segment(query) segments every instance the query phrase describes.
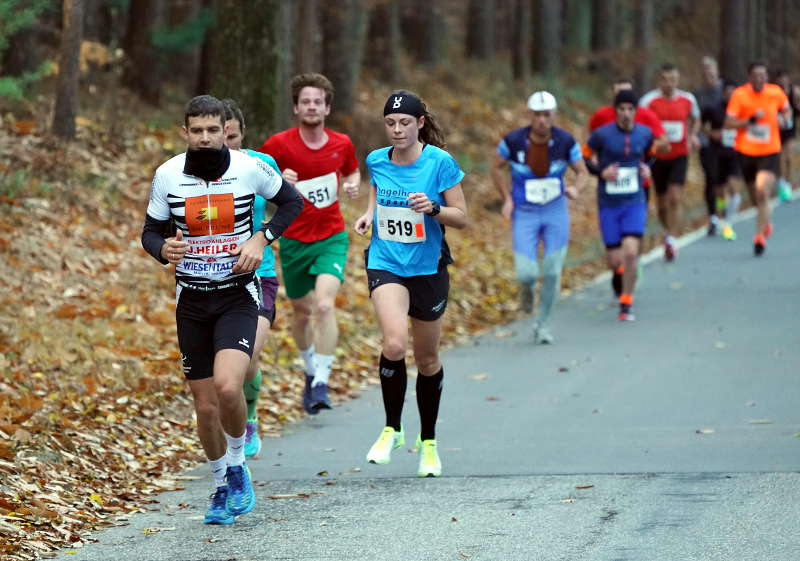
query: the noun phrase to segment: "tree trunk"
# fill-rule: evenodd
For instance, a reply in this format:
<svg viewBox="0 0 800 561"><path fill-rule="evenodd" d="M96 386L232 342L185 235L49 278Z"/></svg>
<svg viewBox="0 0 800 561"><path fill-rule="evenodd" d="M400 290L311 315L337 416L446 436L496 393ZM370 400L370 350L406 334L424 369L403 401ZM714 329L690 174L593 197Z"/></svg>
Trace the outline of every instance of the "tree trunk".
<svg viewBox="0 0 800 561"><path fill-rule="evenodd" d="M387 82L393 82L402 81L400 61L400 55L402 47L400 25L400 4L393 0L378 0L371 11L367 43L369 47L365 53L365 64L378 75L378 77Z"/></svg>
<svg viewBox="0 0 800 561"><path fill-rule="evenodd" d="M338 112L350 113L355 103L355 90L361 71L367 23L365 0L345 0L341 2L326 2L322 7L323 35L325 47L323 58L323 66L324 72L334 85L336 92L334 103Z"/></svg>
<svg viewBox="0 0 800 561"><path fill-rule="evenodd" d="M468 57L479 59L488 59L494 54L495 36L495 26L496 4L495 0L470 0L467 13L467 29L466 52Z"/></svg>
<svg viewBox="0 0 800 561"><path fill-rule="evenodd" d="M158 105L161 83L160 85L159 59L152 45L151 36L159 10L158 0L135 0L130 3L127 28L123 46L127 57L122 79L124 85L148 103Z"/></svg>
<svg viewBox="0 0 800 561"><path fill-rule="evenodd" d="M296 38L296 70L301 73L322 71L322 31L320 23L319 0L304 0L299 3L297 11Z"/></svg>
<svg viewBox="0 0 800 561"><path fill-rule="evenodd" d="M592 39L592 48L596 51L608 51L615 47L616 10L616 4L615 0L594 0Z"/></svg>
<svg viewBox="0 0 800 561"><path fill-rule="evenodd" d="M80 48L83 32L83 0L63 0L63 31L59 64L59 70L55 108L52 126L53 134L65 139L72 139L76 136L75 121L78 105L78 91L80 70L79 66Z"/></svg>
<svg viewBox="0 0 800 561"><path fill-rule="evenodd" d="M567 23L566 38L567 46L577 51L587 51L591 48L592 40L592 0L567 0L566 5L566 16L565 20Z"/></svg>
<svg viewBox="0 0 800 561"><path fill-rule="evenodd" d="M512 61L512 70L514 78L517 80L525 81L529 79L532 66L531 60L532 42L532 0L515 0L513 26Z"/></svg>
<svg viewBox="0 0 800 561"><path fill-rule="evenodd" d="M557 75L560 70L561 34L561 3L551 0L540 0L537 4L537 30L535 37L534 67L537 72L550 77Z"/></svg>
<svg viewBox="0 0 800 561"><path fill-rule="evenodd" d="M744 82L746 78L746 46L742 38L747 36L747 0L723 0L720 13L720 29L724 30L721 34L719 57L721 75L738 83Z"/></svg>
<svg viewBox="0 0 800 561"><path fill-rule="evenodd" d="M446 42L446 25L442 13L442 0L415 0L411 6L409 16L404 18L403 27L404 35L407 39L406 43L412 48L418 62L423 65L434 66L441 64L444 59L444 46Z"/></svg>
<svg viewBox="0 0 800 561"><path fill-rule="evenodd" d="M238 0L216 0L217 24L210 44L207 48L210 62L207 68L212 87L200 93L210 93L221 99L228 97L234 98L242 108L247 124L247 145L259 145L266 137L286 121L285 108L282 101L288 88L284 66L287 62L284 55L292 50L287 40L287 34L280 27L285 26L286 16L284 10L288 4L279 0L252 0L244 10Z"/></svg>
<svg viewBox="0 0 800 561"><path fill-rule="evenodd" d="M652 44L653 34L653 20L654 8L652 0L639 0L635 3L634 10L634 50L640 58L636 62L635 76L636 86L639 91L645 91L645 85L649 83L650 73L650 49Z"/></svg>

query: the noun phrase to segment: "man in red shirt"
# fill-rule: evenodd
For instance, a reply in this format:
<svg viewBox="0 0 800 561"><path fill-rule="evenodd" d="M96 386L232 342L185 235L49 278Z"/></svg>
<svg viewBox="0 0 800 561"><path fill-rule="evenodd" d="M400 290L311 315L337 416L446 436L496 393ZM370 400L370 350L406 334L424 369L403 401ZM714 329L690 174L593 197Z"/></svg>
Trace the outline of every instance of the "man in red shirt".
<svg viewBox="0 0 800 561"><path fill-rule="evenodd" d="M644 125L650 129L655 139L654 144L657 151L664 151L668 150L668 138L659 118L653 111L645 107L637 107L634 119L634 123ZM613 105L607 105L598 109L590 118L587 125L590 134L599 127L616 122L616 112ZM612 85L612 96L616 96L619 91L626 89L633 90L633 80L626 78L618 78Z"/></svg>
<svg viewBox="0 0 800 561"><path fill-rule="evenodd" d="M325 116L329 115L334 91L331 82L320 74L308 73L295 76L290 85L298 126L276 134L265 141L259 150L272 156L278 164L284 178L295 186L304 197L304 207L299 217L284 233L279 252L286 291L293 308L292 333L305 365L306 378L302 404L311 415L331 407L327 393L329 376L338 338L338 329L335 316L335 299L344 277L348 245L348 239L338 200L339 184L351 199L359 195L360 174L353 144L348 136L324 127Z"/></svg>
<svg viewBox="0 0 800 561"><path fill-rule="evenodd" d="M659 117L670 142L670 150L665 153L656 153L656 160L651 169L657 197L658 216L665 231L665 258L670 262L678 255L675 237L680 231L681 222L682 188L685 183L689 150L699 147L700 110L694 94L677 88L680 76L678 69L669 63L661 67L658 80L658 88L650 91L642 97L639 103L641 107L649 108Z"/></svg>

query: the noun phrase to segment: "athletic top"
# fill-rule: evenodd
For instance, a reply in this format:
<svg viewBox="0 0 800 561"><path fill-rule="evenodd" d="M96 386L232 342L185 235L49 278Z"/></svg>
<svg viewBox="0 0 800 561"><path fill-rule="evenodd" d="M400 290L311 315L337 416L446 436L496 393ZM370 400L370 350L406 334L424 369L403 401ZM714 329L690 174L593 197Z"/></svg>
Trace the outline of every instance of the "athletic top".
<svg viewBox="0 0 800 561"><path fill-rule="evenodd" d="M781 145L777 114L790 103L782 88L775 84L766 83L760 92L754 91L751 83L747 83L735 89L728 103L726 112L734 118L748 119L759 109L764 110L765 115L754 124L749 124L745 127L738 129L735 145L736 151L749 156L758 156L774 154L781 152Z"/></svg>
<svg viewBox="0 0 800 561"><path fill-rule="evenodd" d="M341 177L352 173L357 170L359 165L352 142L347 135L324 128L329 140L320 149L311 149L305 144L300 135L298 126L274 135L267 139L257 151L272 155L282 170L291 169L298 173L298 181L295 186L304 198L304 208L300 215L285 231L284 237L307 243L322 240L346 229L338 200L338 188Z"/></svg>
<svg viewBox="0 0 800 561"><path fill-rule="evenodd" d="M645 201L644 187L639 170L639 164L647 155L654 139L653 134L647 127L636 123L631 131L624 131L615 123L601 127L592 133L587 143L590 149L598 156L600 171L615 163L620 165L618 179L614 182L606 182L600 175L598 183L598 203L600 207L616 206L629 203Z"/></svg>
<svg viewBox="0 0 800 561"><path fill-rule="evenodd" d="M648 127L656 138L660 137L666 133L658 116L651 109L644 107L637 107L634 117L634 122ZM600 108L593 114L588 123L588 128L590 133L602 126L616 122L616 114L614 106L609 105Z"/></svg>
<svg viewBox="0 0 800 561"><path fill-rule="evenodd" d="M258 277L276 277L274 265L275 261L273 248L269 245L264 248L263 256L261 264L255 272ZM253 234L262 227L262 223L266 218L266 199L259 195L256 195L254 204L253 215ZM281 174L276 162L271 156L245 148L243 151L250 156L261 159L277 172Z"/></svg>
<svg viewBox="0 0 800 561"><path fill-rule="evenodd" d="M407 197L412 193L423 192L432 201L445 205L442 193L458 184L463 179L464 174L455 159L447 152L435 146L426 144L417 160L410 165L397 165L390 160L390 146L375 150L368 155L366 161L371 183L376 190L376 206L368 255L367 268L389 271L401 277L436 274L443 248L443 226L431 216L416 212L409 207Z"/></svg>
<svg viewBox="0 0 800 561"><path fill-rule="evenodd" d="M700 108L701 116L707 110L717 108L723 101L723 83L720 79L716 84L712 86L704 85L696 90L694 94ZM708 146L711 140L701 129L699 136L702 148Z"/></svg>
<svg viewBox="0 0 800 561"><path fill-rule="evenodd" d="M727 129L723 128L726 114L726 102L721 98L715 106L708 106L703 109L701 116L703 124L709 123L711 130L721 130L722 137L719 141L708 136L708 146L719 150L723 150L726 154L733 154L733 148L737 132L736 129Z"/></svg>
<svg viewBox="0 0 800 561"><path fill-rule="evenodd" d="M537 175L530 167L528 161L528 152L531 145L530 136L531 126L515 129L502 139L497 147L498 154L511 164L512 196L515 208L540 208L555 201L564 194L564 183L563 178L568 165L579 161L582 157L579 145L567 131L555 126L551 127L551 136L548 142L549 172L542 176Z"/></svg>
<svg viewBox="0 0 800 561"><path fill-rule="evenodd" d="M669 160L688 154L689 118L700 119L699 107L693 94L684 90L676 89L672 98L666 98L660 89L654 89L643 96L639 102L639 106L651 108L660 119L670 141L670 151L666 153L656 153L656 159Z"/></svg>
<svg viewBox="0 0 800 561"><path fill-rule="evenodd" d="M196 286L201 286L250 274L246 273L234 274L230 271L239 258L227 252L240 246L253 235L253 207L256 194L268 199L273 198L281 188L283 178L264 162L231 149L229 167L218 180L211 182L184 173L185 153L173 157L157 169L153 180L147 214L154 219L161 221L173 219L177 227L181 229L189 247L184 257L176 266L176 279Z"/></svg>

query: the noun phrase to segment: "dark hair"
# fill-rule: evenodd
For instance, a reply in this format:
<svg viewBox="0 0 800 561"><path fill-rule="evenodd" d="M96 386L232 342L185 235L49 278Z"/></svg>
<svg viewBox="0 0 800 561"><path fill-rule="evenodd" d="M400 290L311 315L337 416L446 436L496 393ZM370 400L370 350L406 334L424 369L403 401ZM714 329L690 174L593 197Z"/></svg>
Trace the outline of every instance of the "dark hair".
<svg viewBox="0 0 800 561"><path fill-rule="evenodd" d="M779 69L774 72L774 79L777 79L783 76L787 76L788 77L790 76L788 71L784 69Z"/></svg>
<svg viewBox="0 0 800 561"><path fill-rule="evenodd" d="M632 88L635 88L636 85L634 80L630 77L626 76L620 76L622 77L618 77L611 83L614 85L622 83L630 83Z"/></svg>
<svg viewBox="0 0 800 561"><path fill-rule="evenodd" d="M416 97L419 101L422 107L422 115L425 119L424 125L419 131L419 137L422 142L444 149L446 145L444 134L440 126L422 98L413 92L406 90L399 90L392 93L389 97L396 96L402 96L407 95Z"/></svg>
<svg viewBox="0 0 800 561"><path fill-rule="evenodd" d="M662 73L674 71L677 71L678 69L676 65L672 63L665 63L660 67L659 71Z"/></svg>
<svg viewBox="0 0 800 561"><path fill-rule="evenodd" d="M322 89L325 93L325 99L326 105L330 106L332 102L334 94L334 87L328 78L321 74L315 73L305 73L294 76L290 83L291 92L293 103L297 105L301 90L306 87L312 87Z"/></svg>
<svg viewBox="0 0 800 561"><path fill-rule="evenodd" d="M242 111L236 102L236 101L230 98L221 100L225 110L225 120L238 120L241 131L244 132L245 128L245 120Z"/></svg>
<svg viewBox="0 0 800 561"><path fill-rule="evenodd" d="M768 65L763 61L751 61L748 65L747 70L747 74L751 73L754 69L758 67L762 67L766 70L768 70Z"/></svg>
<svg viewBox="0 0 800 561"><path fill-rule="evenodd" d="M186 104L184 112L185 125L188 126L190 117L211 116L218 116L224 126L226 112L223 103L218 99L210 95L201 95L193 98Z"/></svg>

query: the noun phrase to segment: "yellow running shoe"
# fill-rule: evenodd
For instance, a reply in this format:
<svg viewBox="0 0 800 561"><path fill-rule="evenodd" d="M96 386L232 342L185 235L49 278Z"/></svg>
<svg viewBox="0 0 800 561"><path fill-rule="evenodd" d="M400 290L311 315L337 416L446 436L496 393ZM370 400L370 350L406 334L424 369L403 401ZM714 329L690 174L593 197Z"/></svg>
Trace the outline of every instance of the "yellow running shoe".
<svg viewBox="0 0 800 561"><path fill-rule="evenodd" d="M367 461L374 464L388 464L391 459L391 452L405 444L403 428L398 432L392 427L386 426L370 449L366 457Z"/></svg>
<svg viewBox="0 0 800 561"><path fill-rule="evenodd" d="M726 240L733 241L737 239L737 235L731 226L726 224L722 230L722 237Z"/></svg>
<svg viewBox="0 0 800 561"><path fill-rule="evenodd" d="M437 450L437 444L435 439L421 441L420 437L418 436L416 445L417 449L420 454L420 459L417 477L437 477L441 476L442 470L442 465Z"/></svg>

